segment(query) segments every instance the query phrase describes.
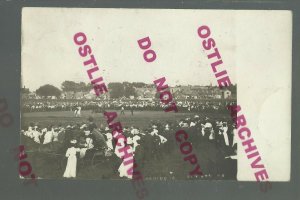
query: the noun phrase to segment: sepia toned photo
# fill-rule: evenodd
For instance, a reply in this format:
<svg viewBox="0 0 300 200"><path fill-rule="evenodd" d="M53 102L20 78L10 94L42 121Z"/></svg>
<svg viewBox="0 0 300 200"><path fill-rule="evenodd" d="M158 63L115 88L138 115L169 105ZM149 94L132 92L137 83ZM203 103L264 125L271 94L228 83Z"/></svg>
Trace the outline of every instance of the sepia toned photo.
<svg viewBox="0 0 300 200"><path fill-rule="evenodd" d="M26 147L26 152L36 176L41 179L134 179L136 169L147 180L256 180L276 177L276 169L271 164L274 159L270 157L276 145L263 134L270 134L273 129L272 123L282 119L276 116L262 125L273 114L263 106L265 102L270 101L268 105L275 106L284 117L291 114L287 109L290 96L290 58L286 55L278 68L286 66L287 72L274 71L269 77L270 84L265 82L263 77L269 74L269 64L264 64L266 71L255 71L261 66L253 60L245 57L247 48L253 50L253 54L258 52L259 46L249 46L259 41L266 41L264 34L253 36L253 41L248 41L240 34L244 29L243 21L253 17L253 24L265 17L267 21L273 14L256 11L185 10L115 9L30 8L23 8L22 15L21 117L20 143ZM284 134L274 131L284 141L281 154L282 168L287 172L276 178L283 181L289 179L290 155L290 121L286 117L281 127ZM274 59L270 65L276 69L276 53L271 51L269 56L256 57L258 61ZM289 25L291 16L283 11L274 14ZM274 94L285 97L269 100L265 95L271 96ZM276 33L274 38L269 37L268 44L276 41ZM282 46L282 51L290 51L287 41L287 46ZM274 25L270 25L272 30L281 29ZM281 74L283 83L276 82ZM251 29L260 31L260 25ZM277 46L268 46L273 50ZM248 71L251 65L253 72ZM286 33L278 32L279 36ZM249 81L251 75L253 82Z"/></svg>

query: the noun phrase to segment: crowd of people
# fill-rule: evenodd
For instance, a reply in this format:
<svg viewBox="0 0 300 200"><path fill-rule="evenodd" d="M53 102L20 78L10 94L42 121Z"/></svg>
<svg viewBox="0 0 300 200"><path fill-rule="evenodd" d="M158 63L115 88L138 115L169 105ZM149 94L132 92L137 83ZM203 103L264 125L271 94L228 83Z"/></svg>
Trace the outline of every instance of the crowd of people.
<svg viewBox="0 0 300 200"><path fill-rule="evenodd" d="M107 109L120 110L123 108L127 110L146 111L144 110L153 111L161 111L164 105L158 100L129 100L120 98L116 100L88 101L83 101L73 102L65 100L55 101L36 101L24 102L22 108L22 112L32 112L55 111L74 111L77 107L81 107L82 110L91 110L97 112L97 111L101 112ZM232 100L207 101L183 100L177 100L176 102L177 108L181 111L195 112L218 113L222 113L226 111L226 105L235 102Z"/></svg>
<svg viewBox="0 0 300 200"><path fill-rule="evenodd" d="M192 144L193 148L198 153L199 160L203 172L216 177L222 174L229 178L236 179L236 165L226 165L228 159L235 160L237 147L235 132L235 126L231 121L229 117L217 118L211 119L207 117L198 115L176 121L168 121L164 122L150 121L148 127L143 129L136 127L123 127L123 133L127 138L127 144L131 146L134 152L134 156L142 171L147 165L147 161L161 161L165 156L169 156L174 151L179 152L177 143L174 137L175 132L182 129L189 133L189 140ZM107 158L112 158L115 153L115 142L112 136L111 131L108 127L98 128L95 123L93 118L89 117L87 121L79 124L71 124L64 126L62 124L52 125L48 127L41 127L37 124L31 123L26 127L21 130L21 137L40 145L54 144L59 144L57 151L68 156L68 162L65 172L63 176L67 178L76 177L76 167L77 159L91 159L96 151L102 151ZM119 169L119 177L125 176ZM114 159L119 165L121 160ZM177 174L170 169L170 172Z"/></svg>

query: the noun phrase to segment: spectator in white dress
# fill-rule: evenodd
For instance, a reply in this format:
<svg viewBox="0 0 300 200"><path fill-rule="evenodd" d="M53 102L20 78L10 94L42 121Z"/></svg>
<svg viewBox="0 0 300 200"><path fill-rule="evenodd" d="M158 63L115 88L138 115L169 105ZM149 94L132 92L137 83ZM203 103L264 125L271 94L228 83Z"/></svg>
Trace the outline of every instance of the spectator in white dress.
<svg viewBox="0 0 300 200"><path fill-rule="evenodd" d="M52 142L53 138L53 130L51 126L45 134L44 139L44 140L43 144L47 144L51 142Z"/></svg>
<svg viewBox="0 0 300 200"><path fill-rule="evenodd" d="M54 128L53 135L53 142L57 142L58 140L59 130L57 127L55 130Z"/></svg>
<svg viewBox="0 0 300 200"><path fill-rule="evenodd" d="M113 146L112 141L113 138L111 132L110 134L109 132L105 134L107 139L106 143L109 149L112 150L113 150Z"/></svg>
<svg viewBox="0 0 300 200"><path fill-rule="evenodd" d="M77 142L76 140L72 140L70 145L71 147L67 149L66 153L66 157L68 157L68 159L65 171L63 175L63 177L68 178L76 178L76 176L77 160L76 153L79 152L79 148L75 148L75 146Z"/></svg>
<svg viewBox="0 0 300 200"><path fill-rule="evenodd" d="M39 137L43 134L40 132L39 131L37 128L36 130L32 131L32 137L33 139L36 143L40 143L40 138Z"/></svg>

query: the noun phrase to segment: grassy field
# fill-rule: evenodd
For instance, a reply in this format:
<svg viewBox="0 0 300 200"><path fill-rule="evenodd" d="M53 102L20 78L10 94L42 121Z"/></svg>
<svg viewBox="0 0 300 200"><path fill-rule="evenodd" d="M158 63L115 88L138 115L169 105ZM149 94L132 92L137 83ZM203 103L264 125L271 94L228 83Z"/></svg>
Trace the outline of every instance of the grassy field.
<svg viewBox="0 0 300 200"><path fill-rule="evenodd" d="M30 122L38 123L40 127L45 127L51 125L57 125L60 123L64 126L77 123L86 122L89 116L92 116L94 119L94 121L98 127L107 126L106 120L105 119L103 113L93 113L90 111L81 111L81 117L74 117L73 112L69 111L54 111L52 112L38 112L26 113L22 114L21 122L23 126L28 126ZM167 113L163 111L134 111L133 116L129 111L125 111L125 115L120 115L120 111L117 111L118 115L117 121L118 119L124 127L128 127L133 126L144 129L142 128L149 127L150 121L160 121L158 122L174 121L186 118L187 117L194 117L195 113L177 113L171 112ZM205 114L205 116L212 117L210 118L218 117L216 114L210 115Z"/></svg>

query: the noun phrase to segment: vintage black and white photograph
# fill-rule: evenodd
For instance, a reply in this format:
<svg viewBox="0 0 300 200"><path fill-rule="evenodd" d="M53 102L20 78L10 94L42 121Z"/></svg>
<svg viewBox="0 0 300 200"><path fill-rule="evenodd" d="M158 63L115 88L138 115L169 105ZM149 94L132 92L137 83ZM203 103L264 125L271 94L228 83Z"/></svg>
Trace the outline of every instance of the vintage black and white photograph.
<svg viewBox="0 0 300 200"><path fill-rule="evenodd" d="M21 85L21 120L20 143L26 147L26 152L37 177L41 179L132 179L117 147L118 141L105 113L116 113L115 122L120 122L122 135L126 138L124 144L130 146L135 162L146 180L238 180L238 174L246 180L254 177L247 159L247 168L242 169L238 167L239 157L247 158L237 134L236 126L228 107L239 104L240 90L245 94L240 103L245 110L251 110L249 104L245 104L245 98L256 93L257 103L262 102L264 96L242 82L247 79L240 73L246 68L241 63L248 60L243 58L238 28L241 22L237 20L237 13L230 11L170 10L132 9L87 9L25 8L22 14L22 62ZM210 28L210 36L215 42L210 44L217 48L219 55L212 58L216 48L211 48L211 52L205 51L198 28L205 25ZM138 41L144 38L150 38L145 43L155 54L155 62L144 61L149 59ZM231 83L221 89L217 78L225 74L230 78ZM161 77L165 78L166 90L171 96L159 91L156 83ZM100 80L104 89L99 93L95 92L95 80ZM249 127L257 127L252 120L252 115L248 114L250 121ZM289 100L284 98L277 103L283 105ZM288 152L289 146L284 146L281 153ZM176 110L168 110L172 103L176 106ZM263 161L267 160L267 153L262 153ZM213 62L218 63L218 68L213 68ZM180 129L185 133L178 137ZM257 82L263 80L258 75ZM166 98L173 98L166 103ZM90 72L97 68L95 74ZM265 90L274 91L263 86ZM261 152L265 147L259 146ZM238 89L241 81L242 89ZM253 83L253 88L259 87ZM270 161L265 166L270 167ZM282 76L289 77L283 72ZM290 138L289 134L283 137Z"/></svg>

